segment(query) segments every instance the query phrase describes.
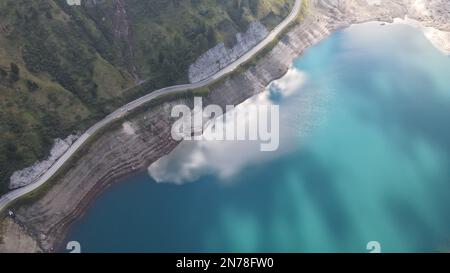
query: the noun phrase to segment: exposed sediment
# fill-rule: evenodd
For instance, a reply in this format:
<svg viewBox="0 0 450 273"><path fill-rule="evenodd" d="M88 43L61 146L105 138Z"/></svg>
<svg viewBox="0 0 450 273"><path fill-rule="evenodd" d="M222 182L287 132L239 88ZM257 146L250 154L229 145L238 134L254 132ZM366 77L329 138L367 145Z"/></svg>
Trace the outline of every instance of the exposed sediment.
<svg viewBox="0 0 450 273"><path fill-rule="evenodd" d="M20 248L20 251L53 251L61 243L70 224L81 215L93 198L114 181L140 168L144 168L162 156L172 151L178 143L171 138L170 131L173 120L170 116L171 105L182 103L191 104L188 100L180 99L150 109L128 120L126 126L120 126L99 137L76 163L48 190L31 203L15 208L16 217L7 219L14 224L3 225L4 237L21 232L28 238L33 238L38 247ZM311 1L309 11L302 22L292 28L271 51L257 61L244 72L216 85L206 99L207 103L213 103L221 105L238 104L253 95L263 91L269 83L285 74L293 60L308 47L320 41L334 31L352 24L373 21L393 22L393 18L403 18L408 15L426 26L432 26L443 31L448 31L450 19L449 7L440 1L424 1L426 13L437 15L420 15L413 5L421 1L407 0L390 1L384 0L351 0L345 1L317 0ZM6 248L0 244L0 251L17 251L13 245ZM441 14L445 11L446 17Z"/></svg>

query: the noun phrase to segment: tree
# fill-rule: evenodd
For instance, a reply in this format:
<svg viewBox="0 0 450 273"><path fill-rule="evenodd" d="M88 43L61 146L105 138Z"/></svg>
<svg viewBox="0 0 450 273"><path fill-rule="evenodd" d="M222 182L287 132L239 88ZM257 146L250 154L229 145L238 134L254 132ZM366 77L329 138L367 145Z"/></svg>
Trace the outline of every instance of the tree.
<svg viewBox="0 0 450 273"><path fill-rule="evenodd" d="M35 82L31 80L27 80L26 82L28 90L31 92L33 92L37 90L38 88L39 90L39 85Z"/></svg>
<svg viewBox="0 0 450 273"><path fill-rule="evenodd" d="M209 47L214 47L217 43L217 37L215 32L213 28L210 27L207 32L207 38L209 45Z"/></svg>
<svg viewBox="0 0 450 273"><path fill-rule="evenodd" d="M10 73L10 78L11 82L17 82L20 78L20 70L18 66L14 63L11 63L10 65L11 75Z"/></svg>
<svg viewBox="0 0 450 273"><path fill-rule="evenodd" d="M258 16L259 5L259 1L257 0L251 0L250 3L250 9L252 13L254 16Z"/></svg>
<svg viewBox="0 0 450 273"><path fill-rule="evenodd" d="M6 78L8 74L7 71L6 71L2 68L0 66L0 82L1 82Z"/></svg>
<svg viewBox="0 0 450 273"><path fill-rule="evenodd" d="M23 158L22 154L19 153L16 144L12 141L8 141L6 144L6 158L11 161L15 162L19 161Z"/></svg>

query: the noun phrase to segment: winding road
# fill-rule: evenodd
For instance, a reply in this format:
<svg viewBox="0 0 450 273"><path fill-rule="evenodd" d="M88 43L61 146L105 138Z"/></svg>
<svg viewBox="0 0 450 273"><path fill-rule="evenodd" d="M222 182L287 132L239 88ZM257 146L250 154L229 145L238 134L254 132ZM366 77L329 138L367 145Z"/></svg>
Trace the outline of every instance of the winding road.
<svg viewBox="0 0 450 273"><path fill-rule="evenodd" d="M274 40L288 25L296 19L301 9L302 0L296 0L293 9L290 14L259 43L245 54L212 76L196 83L171 86L154 91L138 99L129 103L113 112L90 128L74 142L68 150L36 181L28 185L10 192L4 195L0 199L0 212L8 206L12 202L23 196L32 192L47 182L50 178L54 176L57 172L87 141L94 134L107 125L121 118L131 111L146 103L147 103L163 95L169 95L184 91L205 87L226 75L232 72L238 67L248 61L260 51Z"/></svg>

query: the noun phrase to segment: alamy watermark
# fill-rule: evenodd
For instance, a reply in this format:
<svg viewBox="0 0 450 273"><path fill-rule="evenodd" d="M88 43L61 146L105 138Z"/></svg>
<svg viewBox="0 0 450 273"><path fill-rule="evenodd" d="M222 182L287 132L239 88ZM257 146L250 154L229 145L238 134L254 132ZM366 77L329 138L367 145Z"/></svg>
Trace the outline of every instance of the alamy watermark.
<svg viewBox="0 0 450 273"><path fill-rule="evenodd" d="M227 105L225 110L218 105L210 104L203 108L203 104L202 97L194 97L194 108L192 109L185 105L177 105L172 108L171 116L179 119L173 124L171 132L173 139L178 141L185 140L208 141L260 141L260 151L274 151L278 149L279 145L280 134L279 105L249 105L245 107L236 108L232 105ZM247 122L250 116L252 120Z"/></svg>
<svg viewBox="0 0 450 273"><path fill-rule="evenodd" d="M370 253L381 253L381 245L379 241L370 241L369 243L368 241L366 248L369 252Z"/></svg>
<svg viewBox="0 0 450 273"><path fill-rule="evenodd" d="M68 253L81 253L81 244L77 241L72 241L68 242L66 246L66 250L67 250L71 251Z"/></svg>

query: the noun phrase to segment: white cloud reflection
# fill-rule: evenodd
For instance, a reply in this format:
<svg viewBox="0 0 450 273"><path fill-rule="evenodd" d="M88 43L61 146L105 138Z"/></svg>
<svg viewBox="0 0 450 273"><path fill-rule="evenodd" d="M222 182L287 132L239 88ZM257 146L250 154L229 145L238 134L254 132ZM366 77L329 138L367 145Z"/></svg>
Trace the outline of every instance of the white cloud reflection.
<svg viewBox="0 0 450 273"><path fill-rule="evenodd" d="M280 104L280 148L274 152L260 152L260 141L184 141L179 145L168 155L163 157L151 165L148 169L149 174L156 182L167 182L181 184L194 181L205 175L215 175L226 181L245 167L253 164L257 164L272 159L297 148L298 136L308 130L311 124L310 119L313 113L316 97L312 91L301 92L307 79L306 73L296 69L290 69L286 75L280 79L275 81L263 92L250 98L236 107L234 111L238 111L250 105L263 105ZM237 121L243 123L256 122L256 116L248 115L246 119Z"/></svg>

